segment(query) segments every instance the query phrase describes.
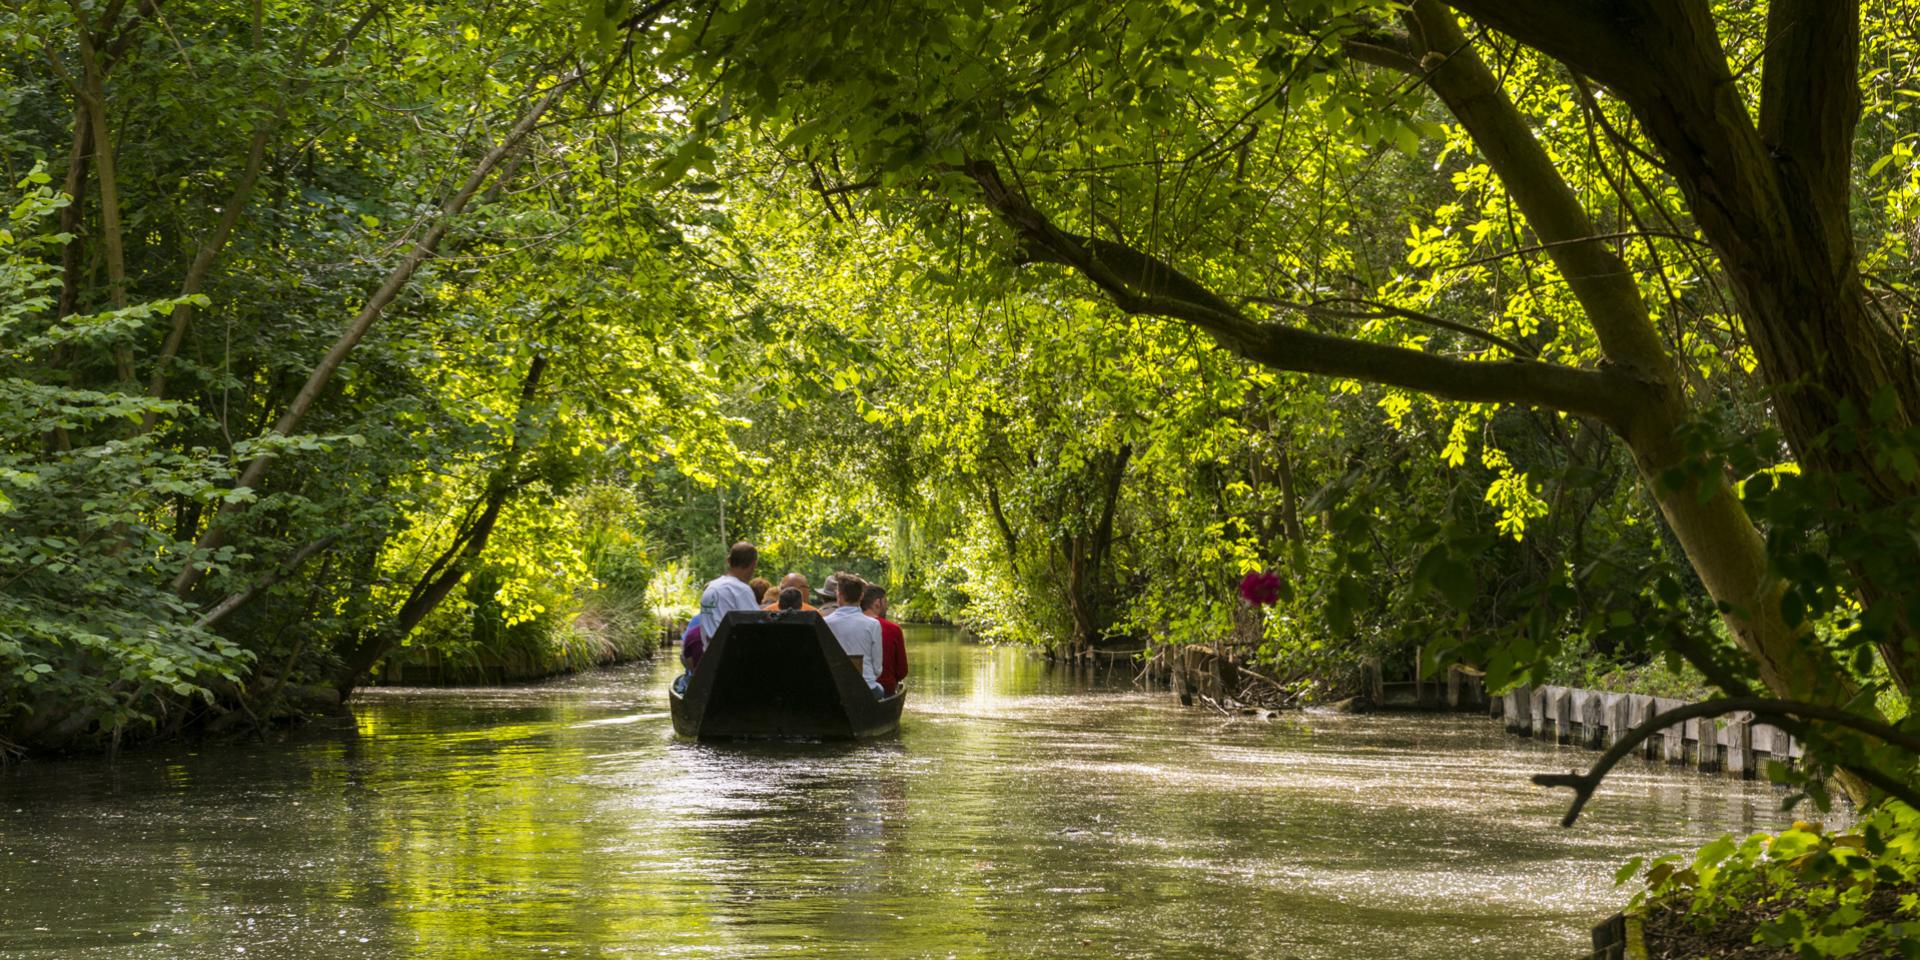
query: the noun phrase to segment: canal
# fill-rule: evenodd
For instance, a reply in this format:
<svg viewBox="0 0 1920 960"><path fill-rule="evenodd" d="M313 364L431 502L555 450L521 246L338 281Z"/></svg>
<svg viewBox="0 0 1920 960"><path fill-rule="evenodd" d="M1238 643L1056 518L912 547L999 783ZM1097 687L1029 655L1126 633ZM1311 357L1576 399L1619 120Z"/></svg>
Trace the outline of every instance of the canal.
<svg viewBox="0 0 1920 960"><path fill-rule="evenodd" d="M1770 788L1627 764L1571 831L1556 826L1566 796L1530 786L1530 773L1586 765L1594 754L1512 739L1484 718L1291 714L1274 721L1227 717L1107 678L1054 668L1017 652L964 644L937 628L911 628L912 695L899 737L868 745L709 746L675 740L665 714L666 661L513 688L365 691L352 720L310 725L283 743L144 750L118 759L39 762L0 777L0 958L258 958L747 957L1572 958L1592 925L1624 900L1611 875L1631 855L1683 851L1714 835L1780 826L1778 795Z"/></svg>

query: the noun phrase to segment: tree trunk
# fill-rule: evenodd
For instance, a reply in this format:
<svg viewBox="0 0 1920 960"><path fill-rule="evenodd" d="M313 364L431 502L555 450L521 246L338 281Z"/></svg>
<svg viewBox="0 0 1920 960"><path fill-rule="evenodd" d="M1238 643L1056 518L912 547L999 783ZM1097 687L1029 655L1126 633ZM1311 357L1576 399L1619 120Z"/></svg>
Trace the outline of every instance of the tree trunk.
<svg viewBox="0 0 1920 960"><path fill-rule="evenodd" d="M1088 553L1085 538L1075 535L1064 538L1061 546L1066 572L1065 594L1072 628L1068 649L1068 658L1078 660L1088 655L1098 630L1097 619L1088 571Z"/></svg>
<svg viewBox="0 0 1920 960"><path fill-rule="evenodd" d="M76 238L62 246L62 283L58 313L63 319L78 310L81 244L78 239L84 218L86 187L90 166L91 125L85 100L77 98L68 168L61 190L72 200L60 213L60 231Z"/></svg>
<svg viewBox="0 0 1920 960"><path fill-rule="evenodd" d="M1290 544L1297 545L1304 543L1304 534L1298 514L1298 499L1289 452L1285 440L1276 437L1276 470L1281 492L1281 514L1285 536Z"/></svg>
<svg viewBox="0 0 1920 960"><path fill-rule="evenodd" d="M1118 450L1095 459L1096 473L1097 514L1089 519L1082 510L1076 522L1092 519L1091 530L1084 534L1076 533L1063 538L1062 553L1066 568L1066 599L1073 626L1073 635L1070 640L1070 656L1077 659L1090 656L1093 644L1104 636L1110 616L1106 574L1113 538L1113 530L1127 470L1132 454L1131 444L1123 444Z"/></svg>
<svg viewBox="0 0 1920 960"><path fill-rule="evenodd" d="M1858 116L1859 3L1845 0L1775 0L1768 7L1761 104L1757 124L1733 78L1709 5L1698 0L1623 0L1605 9L1561 4L1549 10L1521 0L1449 0L1450 4L1605 83L1627 102L1666 161L1698 224L1727 274L1783 431L1804 471L1862 482L1877 508L1891 507L1920 494L1920 486L1867 444L1830 436L1846 407L1862 417L1881 399L1887 430L1905 430L1920 421L1920 385L1911 351L1890 324L1875 312L1859 275L1849 216L1852 137ZM1913 632L1904 615L1905 583L1883 583L1856 560L1852 565L1865 603L1885 603L1893 610L1894 638L1880 652L1902 690L1920 676L1920 652L1904 649ZM1912 570L1920 551L1909 541L1898 545L1900 569Z"/></svg>
<svg viewBox="0 0 1920 960"><path fill-rule="evenodd" d="M270 432L277 436L291 436L337 371L379 317L406 286L421 264L431 257L454 221L500 164L536 126L543 115L581 75L577 72L557 83L530 106L498 144L485 155L460 188L442 204L428 230L392 270L319 363ZM194 557L210 553L225 541L227 520L245 509L240 503L223 505L195 545ZM264 453L248 463L233 487L258 489L273 458ZM205 573L197 562L189 562L172 582L172 588L179 596L186 597Z"/></svg>
<svg viewBox="0 0 1920 960"><path fill-rule="evenodd" d="M74 15L79 28L77 34L83 69L75 95L82 100L89 125L95 176L100 204L101 237L108 277L110 303L116 311L127 306L124 248L114 151L108 127L103 68L96 53L91 30L77 0L72 0ZM131 349L123 345L115 348L114 357L117 375L121 382L130 381L134 375Z"/></svg>
<svg viewBox="0 0 1920 960"><path fill-rule="evenodd" d="M1678 435L1691 416L1672 366L1628 267L1603 241L1578 242L1597 234L1578 199L1491 72L1472 49L1453 16L1435 0L1417 0L1408 15L1413 51L1434 91L1468 131L1541 240L1585 310L1610 361L1633 369L1641 382L1627 415L1608 424L1625 440L1648 487L1741 648L1754 658L1761 680L1784 697L1842 703L1852 692L1838 666L1801 628L1784 623L1778 601L1785 584L1769 568L1763 542L1720 469L1685 450ZM1723 665L1696 663L1712 679L1728 678ZM1676 473L1688 478L1682 485L1665 482Z"/></svg>
<svg viewBox="0 0 1920 960"><path fill-rule="evenodd" d="M1019 542L1005 514L997 487L990 475L983 475L982 481L986 491L989 508L998 530L1002 537L1004 546L1007 552L1010 570L1018 577L1021 569L1018 554Z"/></svg>
<svg viewBox="0 0 1920 960"><path fill-rule="evenodd" d="M535 355L522 381L514 433L500 464L489 477L477 517L459 531L447 549L420 576L390 624L367 631L343 656L343 667L334 684L343 703L371 669L432 613L468 574L474 561L482 555L507 501L519 485L518 471L524 452L521 435L548 362L544 355Z"/></svg>

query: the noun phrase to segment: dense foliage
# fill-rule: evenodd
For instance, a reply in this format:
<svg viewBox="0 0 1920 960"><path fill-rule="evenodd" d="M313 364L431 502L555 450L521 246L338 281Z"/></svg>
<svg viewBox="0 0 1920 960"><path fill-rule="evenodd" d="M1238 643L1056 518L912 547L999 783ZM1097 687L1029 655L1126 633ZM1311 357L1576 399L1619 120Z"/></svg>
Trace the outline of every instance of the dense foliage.
<svg viewBox="0 0 1920 960"><path fill-rule="evenodd" d="M579 25L543 5L13 4L1 18L1 165L14 189L5 241L4 522L0 738L24 746L60 746L203 723L241 724L314 707L363 680L376 665L419 644L450 665L525 659L529 670L634 650L655 628L635 614L668 538L649 535L647 502L680 498L679 464L711 481L733 461L712 366L692 348L723 319L697 288L725 272L686 242L716 215L695 193L660 194L640 173L673 135L653 90L626 82L637 44L582 47Z"/></svg>
<svg viewBox="0 0 1920 960"><path fill-rule="evenodd" d="M199 724L239 726L309 709L403 663L527 672L630 654L742 535L766 547L769 569L853 567L893 585L903 608L1074 657L1100 645L1215 643L1266 664L1304 692L1339 687L1359 657L1473 664L1493 683L1614 675L1780 696L1903 721L1919 664L1920 380L1912 363L1913 47L1882 2L1622 0L1611 20L1578 3L1536 16L1515 0L1297 0L1179 5L939 0L831 7L775 0L587 4L33 1L0 12L0 171L10 187L0 286L0 742L25 748L91 743ZM1860 799L1911 789L1914 757L1895 746L1787 716L1816 748L1810 791L1833 769ZM1272 572L1276 603L1251 609L1234 585L1250 571Z"/></svg>
<svg viewBox="0 0 1920 960"><path fill-rule="evenodd" d="M1775 835L1755 834L1738 841L1729 834L1703 847L1690 860L1672 855L1644 864L1638 857L1620 870L1621 883L1638 875L1646 884L1629 909L1645 920L1649 948L1663 956L1753 954L1758 944L1784 957L1914 956L1920 949L1920 837L1911 808L1896 806L1875 811L1846 831L1827 831L1821 824L1802 821Z"/></svg>

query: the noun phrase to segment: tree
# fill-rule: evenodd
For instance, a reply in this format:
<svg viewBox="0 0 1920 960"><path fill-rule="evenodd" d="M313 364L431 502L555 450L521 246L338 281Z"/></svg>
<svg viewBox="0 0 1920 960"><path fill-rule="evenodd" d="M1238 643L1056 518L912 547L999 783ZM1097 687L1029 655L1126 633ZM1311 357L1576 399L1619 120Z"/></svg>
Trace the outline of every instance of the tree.
<svg viewBox="0 0 1920 960"><path fill-rule="evenodd" d="M1805 601L1822 590L1786 576L1699 426L1703 396L1679 339L1655 326L1645 274L1627 262L1625 239L1709 248L1699 281L1732 289L1744 344L1810 489L1835 491L1830 520L1860 499L1886 530L1909 515L1912 498L1909 350L1859 278L1847 212L1852 195L1860 4L1773 2L1764 12L1704 2L1566 3L1551 16L1497 0L1453 4L1486 27L1470 38L1438 0L1394 4L1302 2L1255 10L1217 3L1180 11L1056 2L984 14L961 3L818 15L781 2L738 5L703 22L698 54L788 146L830 155L843 172L832 190L864 186L932 188L921 215L946 224L967 220L948 200L988 210L1006 231L1001 256L1068 267L1126 312L1167 318L1205 331L1228 349L1275 369L1362 380L1458 401L1530 405L1591 419L1621 438L1741 652L1732 660L1697 642L1683 652L1722 687L1737 693L1753 678L1781 695L1849 702L1861 682L1836 659L1873 640L1896 681L1913 671L1898 571L1920 568L1907 545L1874 551L1836 524L1827 546L1854 568L1850 590L1869 605L1857 628L1822 636L1809 619L1835 605ZM1359 283L1310 253L1332 242L1327 233L1272 225L1277 213L1373 163L1376 143L1418 149L1427 90L1445 111L1461 147L1473 149L1531 233L1499 257L1533 254L1576 312L1522 345L1490 339L1486 323L1432 318L1433 295L1406 303L1404 282ZM1540 138L1540 117L1578 101L1560 91L1578 91L1631 162L1614 168L1595 150L1575 171ZM1325 329L1356 296L1389 314L1403 343ZM1647 170L1677 186L1685 211L1623 192L1578 188ZM1403 342L1408 323L1450 330L1472 348L1464 356ZM1627 201L1656 208L1673 226L1598 225L1600 212L1624 220ZM1759 84L1733 74L1729 58L1764 62ZM1522 80L1544 96L1522 108L1507 90ZM1623 103L1638 126L1628 133L1603 99ZM983 242L973 227L948 225L946 235ZM1503 57L1504 83L1481 52ZM1661 308L1672 315L1688 298L1673 294ZM1259 320L1256 305L1290 321Z"/></svg>
<svg viewBox="0 0 1920 960"><path fill-rule="evenodd" d="M661 460L698 472L732 457L712 376L697 364L658 361L714 319L700 289L717 271L691 251L689 232L710 229L711 202L640 175L666 147L673 118L649 112L659 91L610 84L617 69L653 58L658 5L634 7L621 21L586 25L542 3L424 5L376 0L354 7L186 2L160 5L86 1L13 5L0 14L1 165L16 218L6 236L6 410L0 426L0 615L8 625L0 656L0 738L23 749L76 746L181 730L249 725L320 708L411 645L461 647L478 617L537 626L556 649L603 584L616 580L639 603L632 565L645 548L588 526L635 497L591 493L645 488ZM458 587L486 583L485 612Z"/></svg>

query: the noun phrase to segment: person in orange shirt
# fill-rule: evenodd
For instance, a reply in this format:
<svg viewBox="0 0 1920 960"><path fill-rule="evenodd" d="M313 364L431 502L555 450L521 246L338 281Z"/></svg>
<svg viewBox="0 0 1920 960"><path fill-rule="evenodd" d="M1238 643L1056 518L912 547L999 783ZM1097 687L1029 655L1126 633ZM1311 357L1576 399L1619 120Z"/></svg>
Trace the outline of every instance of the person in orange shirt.
<svg viewBox="0 0 1920 960"><path fill-rule="evenodd" d="M779 584L778 589L774 591L775 601L763 604L762 609L766 611L774 611L780 608L777 599L779 594L789 588L796 588L800 590L803 598L810 592L807 578L799 572L790 572L783 577ZM802 601L799 610L818 612L816 607Z"/></svg>

